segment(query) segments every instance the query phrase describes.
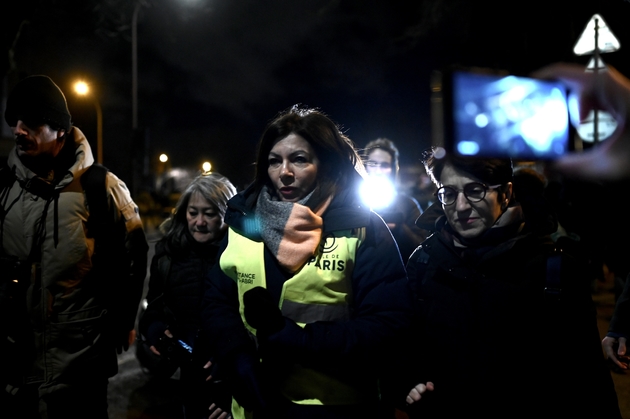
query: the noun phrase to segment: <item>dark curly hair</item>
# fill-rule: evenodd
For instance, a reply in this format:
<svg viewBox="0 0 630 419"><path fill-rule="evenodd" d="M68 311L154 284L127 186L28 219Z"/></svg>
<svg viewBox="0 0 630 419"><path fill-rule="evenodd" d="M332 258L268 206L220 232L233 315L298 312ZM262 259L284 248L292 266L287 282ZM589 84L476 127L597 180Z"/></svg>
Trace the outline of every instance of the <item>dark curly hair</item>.
<svg viewBox="0 0 630 419"><path fill-rule="evenodd" d="M433 182L438 188L442 186L439 180L445 165L448 162L456 168L469 174L473 175L488 184L498 184L503 185L513 180L513 166L512 159L463 157L447 153L442 147L432 147L423 152L422 159L423 164L427 173Z"/></svg>

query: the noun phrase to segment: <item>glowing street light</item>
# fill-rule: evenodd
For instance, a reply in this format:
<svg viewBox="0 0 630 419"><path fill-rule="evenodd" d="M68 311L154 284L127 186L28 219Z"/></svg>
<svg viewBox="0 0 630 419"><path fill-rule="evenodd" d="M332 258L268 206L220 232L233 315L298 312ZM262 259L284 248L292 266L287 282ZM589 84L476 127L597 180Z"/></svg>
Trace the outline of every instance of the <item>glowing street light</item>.
<svg viewBox="0 0 630 419"><path fill-rule="evenodd" d="M168 156L166 154L162 153L159 157L160 162L165 163L168 161Z"/></svg>
<svg viewBox="0 0 630 419"><path fill-rule="evenodd" d="M212 166L210 162L207 161L203 163L202 166L203 173L209 173L211 170Z"/></svg>
<svg viewBox="0 0 630 419"><path fill-rule="evenodd" d="M92 95L94 101L97 117L97 163L102 164L103 160L103 148L102 127L103 123L102 110L100 103L96 97ZM87 96L90 92L89 86L86 82L82 81L77 81L74 85L74 89L77 94L81 96Z"/></svg>

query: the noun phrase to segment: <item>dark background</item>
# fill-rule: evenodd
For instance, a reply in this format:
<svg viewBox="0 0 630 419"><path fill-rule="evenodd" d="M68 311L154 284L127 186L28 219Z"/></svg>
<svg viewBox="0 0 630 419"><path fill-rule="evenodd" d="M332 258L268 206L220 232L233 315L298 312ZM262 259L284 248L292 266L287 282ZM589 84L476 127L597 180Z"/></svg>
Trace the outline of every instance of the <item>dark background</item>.
<svg viewBox="0 0 630 419"><path fill-rule="evenodd" d="M430 104L430 79L432 71L451 64L492 67L524 74L556 61L588 62L590 57L573 55L573 47L593 14L599 13L622 44L619 51L602 55L603 61L630 75L628 58L630 3L625 0L571 1L567 0L536 0L525 2L446 0L384 1L346 0L143 0L138 19L139 125L148 140L144 145L133 135L131 117L131 19L135 1L112 0L4 1L1 15L3 32L2 97L19 78L31 74L48 74L65 91L75 124L83 130L96 150L96 112L88 99L79 99L71 90L71 82L80 77L89 82L103 109L104 164L128 182L131 177L131 155L146 156L153 174L159 153L168 153L172 165L199 167L203 160L212 161L213 169L227 175L240 189L252 179L256 143L267 122L280 111L297 103L319 108L341 125L348 136L360 147L381 135L390 138L401 148L401 165L418 164L422 150L431 145Z"/></svg>

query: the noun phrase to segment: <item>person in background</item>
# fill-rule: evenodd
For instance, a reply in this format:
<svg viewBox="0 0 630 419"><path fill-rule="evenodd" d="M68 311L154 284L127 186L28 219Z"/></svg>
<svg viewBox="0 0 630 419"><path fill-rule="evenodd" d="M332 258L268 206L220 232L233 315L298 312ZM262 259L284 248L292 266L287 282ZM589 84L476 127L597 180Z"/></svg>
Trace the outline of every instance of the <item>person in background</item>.
<svg viewBox="0 0 630 419"><path fill-rule="evenodd" d="M521 173L515 186L510 159L473 159L438 153L433 149L425 154L424 165L438 189L436 194L444 212L436 221L434 234L427 238L410 258L407 267L418 304L417 341L412 350L415 354L416 382L425 384L411 386L407 398L411 418L464 417L480 417L489 418L576 417L621 418L613 381L601 350L594 303L591 298L590 277L584 273L582 261L563 251L559 251L550 236L556 229L554 217L539 213L525 213L540 196L535 189L525 190ZM430 382L436 389L421 396L418 389L425 390ZM519 191L527 205L522 207L517 200Z"/></svg>
<svg viewBox="0 0 630 419"><path fill-rule="evenodd" d="M630 358L627 354L627 350L628 340L630 336L630 274L625 280L625 284L623 290L616 303L607 334L602 341L602 346L607 357L619 370L628 370L630 363Z"/></svg>
<svg viewBox="0 0 630 419"><path fill-rule="evenodd" d="M368 143L365 148L365 168L370 177L384 178L390 181L387 185L392 193L390 202L384 202L384 198L377 199L373 208L386 222L392 233L397 243L404 263L425 237L425 232L416 226L415 222L422 212L422 208L414 198L397 190L398 184L399 160L399 151L391 140L384 138L379 138ZM370 185L370 190L375 191L376 187Z"/></svg>
<svg viewBox="0 0 630 419"><path fill-rule="evenodd" d="M148 247L138 209L123 181L100 166L92 167L94 160L88 141L79 128L73 127L64 94L51 78L43 75L25 77L14 86L7 100L5 119L15 137L15 144L1 173L0 206L0 236L2 264L0 271L0 380L2 417L63 419L108 418L107 380L118 372L117 353L127 350L134 337L134 325L146 273ZM94 179L94 190L83 185L85 178ZM100 182L92 173L101 173ZM92 200L92 191L100 198Z"/></svg>
<svg viewBox="0 0 630 419"><path fill-rule="evenodd" d="M202 333L200 318L205 275L216 261L218 244L228 230L224 220L228 200L236 194L236 189L227 178L218 173L198 175L186 188L179 200L172 215L159 228L165 235L156 245L156 251L151 263L149 286L147 296L148 305L139 322L139 333L154 355L163 358L179 367L184 417L188 419L197 419L208 416L208 409L211 404L225 397L224 390L211 380L206 381L208 374L204 369L209 357L207 337Z"/></svg>
<svg viewBox="0 0 630 419"><path fill-rule="evenodd" d="M333 121L319 110L294 106L278 115L265 129L258 146L255 177L252 184L229 201L225 221L229 227L218 254L218 261L208 276L203 308L204 326L217 344L217 362L231 384L235 401L231 412L236 419L252 414L254 418L381 418L383 413L380 405L379 378L390 360L385 354L394 350L399 332L409 327L412 306L405 269L394 239L382 219L363 205L358 191L364 175L363 164L350 139L344 135Z"/></svg>

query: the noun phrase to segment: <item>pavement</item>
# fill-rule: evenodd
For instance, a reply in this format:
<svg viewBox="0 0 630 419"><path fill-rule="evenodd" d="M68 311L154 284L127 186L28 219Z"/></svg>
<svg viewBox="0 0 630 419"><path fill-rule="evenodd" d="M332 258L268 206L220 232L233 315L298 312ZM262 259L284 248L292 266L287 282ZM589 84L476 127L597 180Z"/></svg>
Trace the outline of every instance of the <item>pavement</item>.
<svg viewBox="0 0 630 419"><path fill-rule="evenodd" d="M119 356L119 374L110 379L108 400L109 404L109 419L183 419L179 390L179 377L177 372L171 379L161 379L157 380L144 373L134 355L133 349Z"/></svg>

